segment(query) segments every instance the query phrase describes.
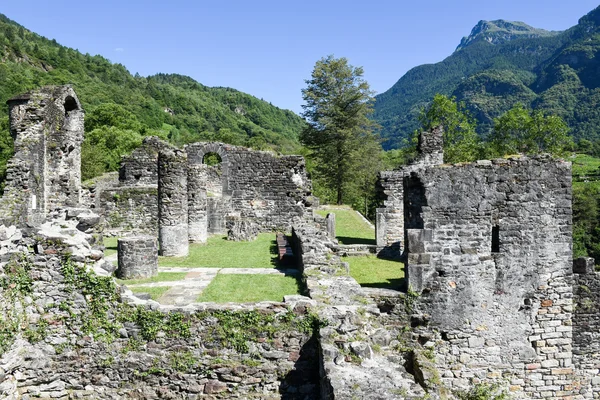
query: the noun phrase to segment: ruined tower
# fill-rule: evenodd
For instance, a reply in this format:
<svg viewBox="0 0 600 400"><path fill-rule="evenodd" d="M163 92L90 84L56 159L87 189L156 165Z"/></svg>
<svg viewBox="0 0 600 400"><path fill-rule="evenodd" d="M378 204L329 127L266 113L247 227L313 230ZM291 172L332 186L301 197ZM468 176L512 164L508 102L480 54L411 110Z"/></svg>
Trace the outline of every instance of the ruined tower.
<svg viewBox="0 0 600 400"><path fill-rule="evenodd" d="M6 187L0 206L2 210L5 223L18 224L38 224L43 222L48 212L59 207L78 205L80 201L81 181L81 146L84 134L84 112L74 90L69 86L50 86L14 97L8 101L10 120L10 132L14 142L15 154L8 163Z"/></svg>

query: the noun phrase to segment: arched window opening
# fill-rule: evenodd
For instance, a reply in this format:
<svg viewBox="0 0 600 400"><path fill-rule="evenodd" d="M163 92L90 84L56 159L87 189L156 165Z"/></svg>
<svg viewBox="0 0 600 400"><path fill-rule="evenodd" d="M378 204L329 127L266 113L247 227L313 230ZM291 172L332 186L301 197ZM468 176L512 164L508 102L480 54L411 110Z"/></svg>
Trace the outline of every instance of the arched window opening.
<svg viewBox="0 0 600 400"><path fill-rule="evenodd" d="M65 115L66 115L71 111L78 109L78 106L76 100L71 96L67 96L65 100L64 107L65 111Z"/></svg>
<svg viewBox="0 0 600 400"><path fill-rule="evenodd" d="M207 153L203 156L202 163L207 165L210 166L220 165L222 163L222 159L220 155L218 153L212 152L208 152L210 153Z"/></svg>

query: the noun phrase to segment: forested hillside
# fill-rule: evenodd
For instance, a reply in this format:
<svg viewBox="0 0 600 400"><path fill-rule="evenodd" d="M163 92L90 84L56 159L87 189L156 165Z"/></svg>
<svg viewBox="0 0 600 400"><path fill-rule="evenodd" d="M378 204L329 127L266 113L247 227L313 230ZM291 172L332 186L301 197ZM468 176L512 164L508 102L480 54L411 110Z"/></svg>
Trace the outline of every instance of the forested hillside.
<svg viewBox="0 0 600 400"><path fill-rule="evenodd" d="M418 125L417 117L420 109L432 99L435 93L454 95L459 100L465 101L467 107L478 122L479 133L484 136L489 132L493 118L497 117L519 102L526 106L542 109L563 117L570 127L573 138L599 139L600 114L597 110L600 99L600 7L581 18L577 25L564 32L550 32L530 27L522 23L512 23L501 20L489 22L481 21L473 30L469 36L463 39L455 52L440 63L415 67L406 74L391 88L377 97L374 117L383 127L383 136L389 139L384 145L388 148L399 147Z"/></svg>
<svg viewBox="0 0 600 400"><path fill-rule="evenodd" d="M298 135L304 124L301 118L289 110L282 110L262 100L230 88L207 87L186 76L167 74L160 74L148 77L134 76L121 64L114 64L101 56L84 54L33 33L0 14L0 169L2 174L6 160L13 149L8 136L6 100L15 95L45 85L72 84L86 111L86 142L84 146L85 175L89 176L114 168L122 153L129 151L139 143L144 135L157 134L176 144L202 140L217 140L261 149L270 148L284 152L293 152L298 150Z"/></svg>

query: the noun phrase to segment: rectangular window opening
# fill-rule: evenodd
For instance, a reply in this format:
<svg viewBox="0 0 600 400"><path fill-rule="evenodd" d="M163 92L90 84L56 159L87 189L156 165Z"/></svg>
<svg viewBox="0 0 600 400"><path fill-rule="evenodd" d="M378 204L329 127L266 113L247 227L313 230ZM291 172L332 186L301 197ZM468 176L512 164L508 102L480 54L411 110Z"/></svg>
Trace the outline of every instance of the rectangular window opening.
<svg viewBox="0 0 600 400"><path fill-rule="evenodd" d="M499 253L500 251L500 245L499 230L499 226L493 226L492 229L492 237L491 252L494 253Z"/></svg>

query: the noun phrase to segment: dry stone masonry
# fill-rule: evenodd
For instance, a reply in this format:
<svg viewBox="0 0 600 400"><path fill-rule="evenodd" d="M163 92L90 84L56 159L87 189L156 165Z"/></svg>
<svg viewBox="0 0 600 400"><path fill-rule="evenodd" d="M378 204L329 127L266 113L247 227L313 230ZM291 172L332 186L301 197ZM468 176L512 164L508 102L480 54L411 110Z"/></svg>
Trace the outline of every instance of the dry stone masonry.
<svg viewBox="0 0 600 400"><path fill-rule="evenodd" d="M600 398L600 277L600 273L595 270L594 260L590 258L580 258L574 261L573 270L574 274L573 293L573 364L576 372L579 376L581 388L585 391L585 398Z"/></svg>
<svg viewBox="0 0 600 400"><path fill-rule="evenodd" d="M60 398L139 399L175 398L196 399L261 398L294 399L466 399L474 387L490 396L503 391L513 398L582 400L600 398L600 279L590 258L572 261L571 164L545 156L512 158L453 165L443 165L442 129L422 133L416 163L400 170L381 172L378 186L383 206L377 210L377 248L380 254L404 260L406 292L360 286L350 275L331 218L312 216L311 188L302 157L277 155L219 143L193 143L181 151L155 138L146 138L141 148L123 159L120 173L94 180L81 197L79 169L83 111L71 87L46 88L9 100L11 133L15 139L15 156L9 164L9 180L0 204L5 225L0 225L0 399ZM186 255L189 241L203 242L210 233L226 233L231 240L251 240L260 231L293 231L289 244L281 232L276 236L281 256L293 254L311 298L287 295L285 301L243 305L190 304L184 307L165 306L137 297L113 280L114 265L103 258L100 242L102 218L118 233L133 233L118 242L119 277L151 277L157 269L157 235L164 255ZM207 155L217 155L221 162L213 166L206 165ZM78 205L80 198L96 213Z"/></svg>
<svg viewBox="0 0 600 400"><path fill-rule="evenodd" d="M159 241L161 256L187 256L189 251L188 224L187 163L187 154L180 150L165 149L160 151L158 159L158 193L159 213L158 217L159 223Z"/></svg>
<svg viewBox="0 0 600 400"><path fill-rule="evenodd" d="M158 274L158 247L157 238L150 236L132 236L124 238L119 238L117 247L118 255L118 267L115 272L116 276L121 279L131 279L150 278Z"/></svg>
<svg viewBox="0 0 600 400"><path fill-rule="evenodd" d="M208 169L206 164L188 164L188 186L187 190L188 200L188 215L189 225L188 229L189 241L193 243L204 243L207 241L208 233L207 198L207 191L206 186Z"/></svg>
<svg viewBox="0 0 600 400"><path fill-rule="evenodd" d="M81 198L81 144L83 140L83 124L84 112L74 91L69 85L57 87L47 87L12 98L8 102L10 118L10 132L14 142L15 155L8 162L6 185L0 206L2 210L2 219L7 223L16 223L21 225L26 223L39 224L44 221L49 211L66 206L78 206Z"/></svg>

